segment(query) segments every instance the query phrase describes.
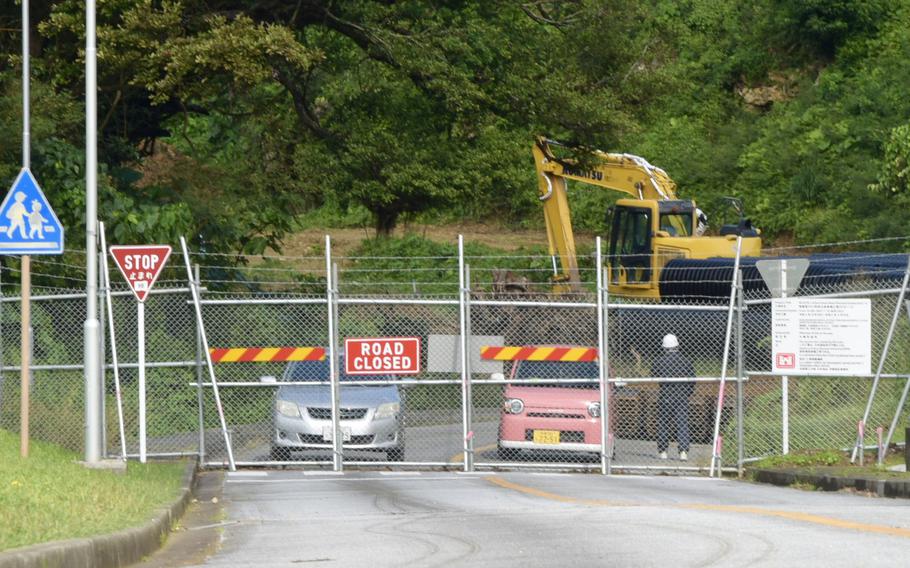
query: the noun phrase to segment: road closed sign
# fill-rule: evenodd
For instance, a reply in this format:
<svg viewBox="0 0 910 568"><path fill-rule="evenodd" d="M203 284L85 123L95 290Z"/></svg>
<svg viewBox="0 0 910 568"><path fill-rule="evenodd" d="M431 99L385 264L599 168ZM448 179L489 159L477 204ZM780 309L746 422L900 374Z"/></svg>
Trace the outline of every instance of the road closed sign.
<svg viewBox="0 0 910 568"><path fill-rule="evenodd" d="M345 373L349 375L403 374L418 374L420 370L420 337L380 337L376 338L345 338Z"/></svg>
<svg viewBox="0 0 910 568"><path fill-rule="evenodd" d="M110 246L110 253L139 302L143 302L163 269L171 252L171 247L166 245L139 245L137 246Z"/></svg>

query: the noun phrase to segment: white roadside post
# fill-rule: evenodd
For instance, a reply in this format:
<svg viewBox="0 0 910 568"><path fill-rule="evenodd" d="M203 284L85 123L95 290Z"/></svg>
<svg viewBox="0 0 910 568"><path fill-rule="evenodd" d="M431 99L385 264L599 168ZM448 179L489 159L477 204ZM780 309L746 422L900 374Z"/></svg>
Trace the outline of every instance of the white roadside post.
<svg viewBox="0 0 910 568"><path fill-rule="evenodd" d="M167 245L139 245L135 246L110 246L110 253L137 299L137 331L139 410L139 458L141 463L146 463L147 450L146 437L146 398L144 302L171 254L171 247Z"/></svg>
<svg viewBox="0 0 910 568"><path fill-rule="evenodd" d="M721 417L724 403L725 387L727 375L727 368L729 357L733 318L739 273L739 269L742 251L742 236L738 236L736 243L736 253L732 275L731 288L728 306L724 345L721 368L721 374L718 389L717 404L713 431L712 456L710 464L709 475L713 477L716 465L717 477L722 476L722 449L719 441L721 436L720 429Z"/></svg>
<svg viewBox="0 0 910 568"><path fill-rule="evenodd" d="M756 261L756 268L770 291L772 298L786 299L790 294L795 293L808 269L810 264L809 259L769 259ZM781 397L782 431L781 440L782 454L789 454L789 375L781 375ZM772 360L772 369L776 368L778 363Z"/></svg>
<svg viewBox="0 0 910 568"><path fill-rule="evenodd" d="M785 374L782 378L781 390L782 388L782 454L786 455L789 454L789 442L790 438L789 431L789 377ZM780 260L780 272L782 285L781 288L781 299L787 299L787 290L786 286L787 278L787 260Z"/></svg>
<svg viewBox="0 0 910 568"><path fill-rule="evenodd" d="M98 359L100 344L100 323L98 319L97 292L97 168L97 62L96 39L96 0L86 0L85 97L86 114L85 119L86 140L85 144L86 162L85 240L86 268L86 318L83 326L84 342L85 420L85 437L84 460L87 465L92 466L101 463L101 425L102 421L100 400L103 395L101 391L101 366Z"/></svg>
<svg viewBox="0 0 910 568"><path fill-rule="evenodd" d="M109 266L105 260L101 273L103 277L103 286L105 290L105 295L110 339L116 402L121 451L121 458L124 463L127 459L122 393L119 375L119 362L117 353L116 336L109 270ZM99 235L101 243L101 250L105 251L107 247L104 224L99 222ZM102 359L102 367L104 362Z"/></svg>

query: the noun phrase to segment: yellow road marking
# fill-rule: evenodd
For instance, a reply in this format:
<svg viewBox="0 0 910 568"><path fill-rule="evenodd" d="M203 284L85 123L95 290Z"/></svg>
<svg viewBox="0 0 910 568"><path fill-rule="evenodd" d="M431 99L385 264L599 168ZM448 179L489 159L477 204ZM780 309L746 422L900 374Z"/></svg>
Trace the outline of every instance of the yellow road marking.
<svg viewBox="0 0 910 568"><path fill-rule="evenodd" d="M713 510L719 511L752 514L764 516L784 518L790 520L816 524L838 528L857 530L863 532L869 532L910 538L910 529L863 523L804 513L780 510L763 509L754 507L700 504L686 504L678 507L690 509Z"/></svg>
<svg viewBox="0 0 910 568"><path fill-rule="evenodd" d="M588 499L581 499L557 494L529 487L505 480L499 477L487 478L489 482L502 487L538 497L561 502L597 506L638 506L637 504L626 502L604 500Z"/></svg>
<svg viewBox="0 0 910 568"><path fill-rule="evenodd" d="M910 529L856 522L805 513L745 506L700 504L671 504L665 505L671 508L714 511L749 514L770 517L782 518L795 521L851 530L889 535L910 538ZM525 486L496 477L484 478L492 484L533 496L565 503L572 503L593 506L623 506L630 507L643 506L645 504L592 499L582 499L553 493Z"/></svg>

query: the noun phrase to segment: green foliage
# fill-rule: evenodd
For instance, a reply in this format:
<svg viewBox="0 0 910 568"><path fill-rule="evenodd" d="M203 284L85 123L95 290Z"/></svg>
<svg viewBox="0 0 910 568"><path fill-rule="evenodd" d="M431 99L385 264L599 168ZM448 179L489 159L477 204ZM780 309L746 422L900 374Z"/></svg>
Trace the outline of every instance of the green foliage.
<svg viewBox="0 0 910 568"><path fill-rule="evenodd" d="M368 224L381 236L411 218L467 220L541 226L530 149L533 134L541 133L607 150L638 153L673 176L683 197L696 199L719 227L724 195L740 196L768 240L833 241L904 234L908 216L905 205L909 72L910 6L907 2L811 1L658 0L631 5L614 0L556 3L315 1L273 4L268 11L234 0L217 4L113 0L98 7L100 201L112 242L173 241L182 234L210 252L279 250L296 214L331 210L327 223ZM36 8L32 87L33 168L72 236L81 232L84 203L83 128L84 2L60 0ZM578 229L604 232L606 208L618 196L577 186L573 190L573 215ZM0 117L6 125L21 124L16 46L6 41L7 56L0 64ZM18 170L20 145L10 137L0 144L0 176L11 180ZM4 6L0 21L12 22L17 14Z"/></svg>
<svg viewBox="0 0 910 568"><path fill-rule="evenodd" d="M755 462L754 466L758 468L775 467L796 467L819 466L831 466L845 463L848 461L845 455L841 452L833 450L804 450L785 455L774 456Z"/></svg>

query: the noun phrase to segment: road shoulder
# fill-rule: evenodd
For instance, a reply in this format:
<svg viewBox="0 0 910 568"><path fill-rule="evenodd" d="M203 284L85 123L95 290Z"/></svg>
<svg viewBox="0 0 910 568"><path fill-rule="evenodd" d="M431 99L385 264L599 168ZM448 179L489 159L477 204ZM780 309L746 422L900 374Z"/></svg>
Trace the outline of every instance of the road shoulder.
<svg viewBox="0 0 910 568"><path fill-rule="evenodd" d="M171 529L179 520L190 503L196 478L196 462L189 462L184 473L179 497L168 506L157 510L151 520L143 525L108 534L91 537L51 542L0 552L0 568L52 568L56 567L79 568L102 568L128 566L157 550L166 539Z"/></svg>

